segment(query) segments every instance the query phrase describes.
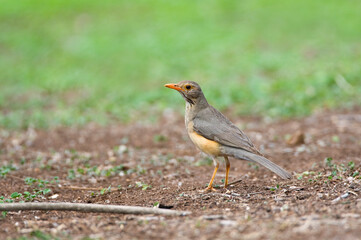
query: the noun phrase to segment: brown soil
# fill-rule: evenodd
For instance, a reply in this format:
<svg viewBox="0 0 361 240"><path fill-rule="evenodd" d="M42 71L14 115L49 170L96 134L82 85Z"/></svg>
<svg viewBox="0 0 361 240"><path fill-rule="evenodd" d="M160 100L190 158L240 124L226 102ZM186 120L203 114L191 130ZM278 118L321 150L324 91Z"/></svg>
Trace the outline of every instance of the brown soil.
<svg viewBox="0 0 361 240"><path fill-rule="evenodd" d="M182 117L171 113L165 114L159 123L152 125L136 124L105 127L91 125L81 128L60 128L48 130L9 131L0 129L0 167L11 163L16 168L0 179L0 195L9 200L13 192L31 192L38 186L25 184L24 179L28 177L50 181L57 175L60 181L47 183L45 187L51 189L51 193L44 196L38 195L33 202L73 202L130 205L151 207L158 202L160 207L191 211L191 216L176 217L103 214L54 211L50 212L32 211L8 212L7 216L0 220L0 239L13 238L21 236L56 237L60 239L81 239L87 236L96 239L328 239L357 239L361 234L361 179L357 172L361 172L361 115L358 109L350 111L316 114L307 118L273 122L260 119L234 120L271 160L292 172L295 177L291 180L282 180L266 169L246 162L231 159L230 181L243 180L227 189L219 188L216 192L206 193L201 191L207 184L213 171L212 163L195 149L186 135ZM220 186L225 175L223 163L216 177L215 185ZM334 158L328 164L324 164L327 157ZM110 191L95 190L110 187L114 189ZM347 166L352 161L355 166Z"/></svg>

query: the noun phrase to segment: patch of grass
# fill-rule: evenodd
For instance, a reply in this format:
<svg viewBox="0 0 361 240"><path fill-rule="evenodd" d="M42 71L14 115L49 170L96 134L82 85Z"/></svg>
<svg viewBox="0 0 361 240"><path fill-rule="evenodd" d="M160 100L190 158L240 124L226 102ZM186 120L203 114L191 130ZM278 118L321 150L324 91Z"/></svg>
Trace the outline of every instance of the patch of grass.
<svg viewBox="0 0 361 240"><path fill-rule="evenodd" d="M325 161L326 166L328 166L331 172L332 173L328 174L328 179L332 180L333 179L342 179L350 176L355 177L359 175L359 173L356 169L355 171L355 163L351 161L346 165L342 163L340 164L338 164L334 163L332 158L326 158Z"/></svg>
<svg viewBox="0 0 361 240"><path fill-rule="evenodd" d="M50 184L59 183L59 179L56 175L56 177L54 177L51 181L45 180L29 177L25 178L25 184L29 185L30 186L31 186L36 183L38 188L42 188L46 187L47 184Z"/></svg>
<svg viewBox="0 0 361 240"><path fill-rule="evenodd" d="M22 192L24 193L14 192L10 194L10 198L5 198L4 196L0 196L0 203L9 202L7 203L18 202L29 202L34 200L35 198L45 196L52 192L52 190L46 186L49 184L57 183L59 182L58 177L54 177L54 179L50 181L46 180L38 179L30 177L26 177L28 178L25 178L25 184L33 187L34 188L30 191L31 192L27 191Z"/></svg>
<svg viewBox="0 0 361 240"><path fill-rule="evenodd" d="M356 31L361 21L361 3L357 1L342 1L332 0L325 2L307 0L300 2L282 0L276 2L247 0L243 1L172 1L156 0L151 2L143 1L67 1L55 0L50 3L38 0L3 1L0 11L0 73L0 126L10 128L84 124L93 121L103 124L113 120L127 121L145 115L150 122L156 119L163 108L183 109L183 99L171 90L163 88L164 83L187 79L199 81L210 103L221 109L232 108L239 114L257 114L277 117L305 115L321 108L346 107L361 103L361 66L361 49L360 45L361 31Z"/></svg>
<svg viewBox="0 0 361 240"><path fill-rule="evenodd" d="M92 166L88 164L83 165L85 166L79 166L75 169L69 169L68 172L68 179L73 179L78 178L84 176L100 176L107 177L114 176L118 174L124 175L133 173L142 174L146 173L146 169L139 165L138 164L136 168L130 168L123 166L125 165L109 166Z"/></svg>
<svg viewBox="0 0 361 240"><path fill-rule="evenodd" d="M17 169L17 167L11 164L7 164L9 165L1 166L0 169L0 176L4 178L8 173Z"/></svg>
<svg viewBox="0 0 361 240"><path fill-rule="evenodd" d="M13 202L18 201L22 202L27 201L25 202L33 201L35 198L47 195L53 191L46 186L49 184L57 183L59 182L58 177L54 177L51 181L28 177L26 178L25 179L25 184L31 186L35 185L31 191L32 192L26 191L22 193L17 192L13 192L10 196L11 197L6 199L3 195L0 198L0 202Z"/></svg>
<svg viewBox="0 0 361 240"><path fill-rule="evenodd" d="M349 177L356 178L360 178L360 170L361 166L356 166L354 162L352 161L348 162L346 165L342 163L339 164L335 163L331 157L327 157L329 158L325 158L324 162L325 166L325 170L323 171L317 172L317 173L313 171L306 171L297 175L297 179L300 180L304 179L309 181L310 183L315 182L321 180L326 182L334 180L343 180L348 178Z"/></svg>

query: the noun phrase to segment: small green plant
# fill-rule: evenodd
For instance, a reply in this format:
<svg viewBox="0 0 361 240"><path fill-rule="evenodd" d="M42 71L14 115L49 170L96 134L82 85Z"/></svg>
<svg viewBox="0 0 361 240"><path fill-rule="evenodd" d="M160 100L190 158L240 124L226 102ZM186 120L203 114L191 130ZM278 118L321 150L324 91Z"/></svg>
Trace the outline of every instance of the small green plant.
<svg viewBox="0 0 361 240"><path fill-rule="evenodd" d="M348 166L350 170L354 170L355 164L353 161L351 161L346 165Z"/></svg>
<svg viewBox="0 0 361 240"><path fill-rule="evenodd" d="M6 176L8 173L17 169L17 167L11 164L8 165L0 167L0 176L2 177L6 177Z"/></svg>
<svg viewBox="0 0 361 240"><path fill-rule="evenodd" d="M7 199L3 196L0 196L0 203L6 203L4 202L8 203L12 203L14 201L11 199Z"/></svg>
<svg viewBox="0 0 361 240"><path fill-rule="evenodd" d="M125 172L126 170L126 168L122 165L117 165L119 166L115 166L109 169L105 170L104 169L101 173L101 175L107 176L105 177L113 176L120 173L121 172Z"/></svg>
<svg viewBox="0 0 361 240"><path fill-rule="evenodd" d="M68 169L68 174L67 178L72 180L76 178L75 172L74 169L70 169L69 171Z"/></svg>
<svg viewBox="0 0 361 240"><path fill-rule="evenodd" d="M304 171L306 172L302 172L302 173L297 175L297 179L300 180L304 178L306 176L315 175L316 173L312 171Z"/></svg>
<svg viewBox="0 0 361 240"><path fill-rule="evenodd" d="M162 142L168 141L167 140L167 138L163 135L156 135L153 137L153 141L157 143Z"/></svg>
<svg viewBox="0 0 361 240"><path fill-rule="evenodd" d="M26 190L23 194L23 196L25 199L25 201L29 201L28 202L33 200L33 199L37 197L37 194L33 194L27 191Z"/></svg>
<svg viewBox="0 0 361 240"><path fill-rule="evenodd" d="M259 165L255 163L249 162L248 165L248 167L252 168L250 169L258 170L259 169Z"/></svg>
<svg viewBox="0 0 361 240"><path fill-rule="evenodd" d="M111 185L107 188L103 188L100 190L100 194L103 195L107 193L110 193L111 191Z"/></svg>
<svg viewBox="0 0 361 240"><path fill-rule="evenodd" d="M137 172L139 174L145 174L147 171L147 169L138 164L137 167L136 173Z"/></svg>
<svg viewBox="0 0 361 240"><path fill-rule="evenodd" d="M326 166L331 167L333 167L333 162L332 164L333 159L330 157L329 157L325 159L325 162Z"/></svg>
<svg viewBox="0 0 361 240"><path fill-rule="evenodd" d="M135 182L135 183L137 187L142 188L142 190L148 190L146 189L151 188L151 185L146 184L139 181Z"/></svg>
<svg viewBox="0 0 361 240"><path fill-rule="evenodd" d="M47 240L58 240L59 238L54 237L50 235L39 230L36 230L32 232L31 233L30 235L36 239Z"/></svg>
<svg viewBox="0 0 361 240"><path fill-rule="evenodd" d="M336 143L340 142L340 140L338 136L337 135L333 135L335 136L332 136L332 141Z"/></svg>
<svg viewBox="0 0 361 240"><path fill-rule="evenodd" d="M17 192L13 192L11 195L11 198L16 199L16 198L20 198L22 195L22 194Z"/></svg>
<svg viewBox="0 0 361 240"><path fill-rule="evenodd" d="M272 187L268 189L271 191L275 191L280 189L280 187L278 183L275 187Z"/></svg>

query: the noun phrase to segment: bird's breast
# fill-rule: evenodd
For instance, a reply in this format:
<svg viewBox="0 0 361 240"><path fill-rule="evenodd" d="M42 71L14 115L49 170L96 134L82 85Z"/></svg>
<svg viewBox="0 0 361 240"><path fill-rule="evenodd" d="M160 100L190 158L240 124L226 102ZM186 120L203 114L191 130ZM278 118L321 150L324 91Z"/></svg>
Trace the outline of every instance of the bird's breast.
<svg viewBox="0 0 361 240"><path fill-rule="evenodd" d="M188 121L187 128L188 134L192 142L203 152L209 155L215 156L219 156L221 154L220 149L220 145L218 142L211 140L208 139L195 132L193 128L193 123L191 120L189 123Z"/></svg>

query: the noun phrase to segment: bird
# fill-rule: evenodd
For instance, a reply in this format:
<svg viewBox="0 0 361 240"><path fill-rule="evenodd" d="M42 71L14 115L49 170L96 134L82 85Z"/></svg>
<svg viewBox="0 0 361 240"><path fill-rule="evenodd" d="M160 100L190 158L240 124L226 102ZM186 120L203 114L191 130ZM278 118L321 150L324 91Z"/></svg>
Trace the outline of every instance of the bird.
<svg viewBox="0 0 361 240"><path fill-rule="evenodd" d="M207 188L203 191L216 191L213 187L213 182L219 167L218 157L224 157L226 168L226 174L224 184L224 188L228 188L228 181L230 166L229 156L233 158L257 163L269 169L284 179L291 179L292 175L281 167L269 160L257 149L248 136L219 111L209 104L199 84L193 81L180 81L182 82L165 84L164 86L178 91L184 99L186 103L185 112L185 126L190 139L198 149L212 158L214 167L213 174Z"/></svg>

